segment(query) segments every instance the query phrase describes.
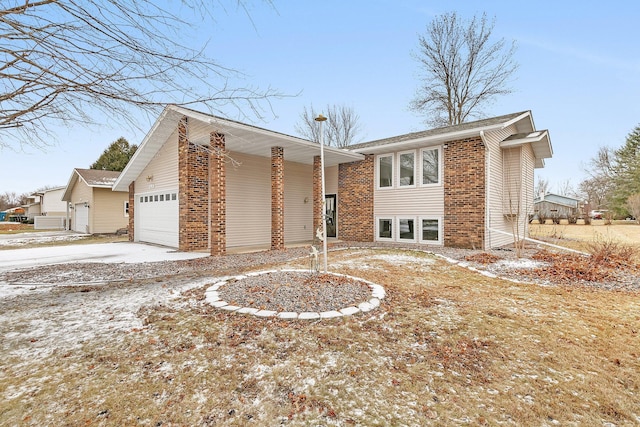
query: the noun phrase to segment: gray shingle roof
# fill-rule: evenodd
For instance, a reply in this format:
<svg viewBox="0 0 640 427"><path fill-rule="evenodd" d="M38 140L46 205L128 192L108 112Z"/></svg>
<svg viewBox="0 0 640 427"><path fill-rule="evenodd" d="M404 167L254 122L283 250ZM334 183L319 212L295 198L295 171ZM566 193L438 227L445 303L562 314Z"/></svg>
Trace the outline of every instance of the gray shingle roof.
<svg viewBox="0 0 640 427"><path fill-rule="evenodd" d="M513 113L496 117L469 122L456 125L416 132L406 134L353 145L349 146L348 149L357 151L359 149L380 146L433 136L444 135L450 133L465 131L470 131L477 128L478 129L499 125L510 121L523 114L527 113L526 110L521 112Z"/></svg>

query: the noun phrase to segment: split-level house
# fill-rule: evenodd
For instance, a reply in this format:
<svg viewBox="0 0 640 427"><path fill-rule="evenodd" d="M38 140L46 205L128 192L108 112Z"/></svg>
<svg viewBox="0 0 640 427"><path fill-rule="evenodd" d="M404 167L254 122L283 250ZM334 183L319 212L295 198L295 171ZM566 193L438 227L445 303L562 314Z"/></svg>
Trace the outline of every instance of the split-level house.
<svg viewBox="0 0 640 427"><path fill-rule="evenodd" d="M347 150L324 146L325 205L328 236L351 241L386 241L483 249L513 243L514 225L525 235L528 217L533 207L534 168L542 167L552 153L548 131L536 130L531 113L526 111L484 120L404 135L352 146ZM129 191L129 236L131 240L165 245L186 251L205 250L216 256L230 249L252 246L265 246L280 250L287 244L312 240L322 220L320 145L314 142L176 106L167 106L113 186L113 191Z"/></svg>

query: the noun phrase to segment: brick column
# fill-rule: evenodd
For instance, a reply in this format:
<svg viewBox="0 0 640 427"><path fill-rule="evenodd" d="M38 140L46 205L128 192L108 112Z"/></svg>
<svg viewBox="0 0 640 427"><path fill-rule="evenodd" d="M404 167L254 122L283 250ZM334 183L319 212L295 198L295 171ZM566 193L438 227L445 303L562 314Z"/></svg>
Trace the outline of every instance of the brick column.
<svg viewBox="0 0 640 427"><path fill-rule="evenodd" d="M129 194L128 198L129 202L129 207L128 230L128 240L133 243L134 237L135 226L134 222L135 191L135 181L132 181L129 186Z"/></svg>
<svg viewBox="0 0 640 427"><path fill-rule="evenodd" d="M209 191L208 186L209 158L207 152L190 143L187 137L188 119L183 116L178 125L178 155L179 205L179 249L183 251L190 251L208 249L209 235L208 229L209 223Z"/></svg>
<svg viewBox="0 0 640 427"><path fill-rule="evenodd" d="M374 241L374 182L375 178L374 167L374 155L367 155L364 160L339 165L338 204L338 227L340 239L365 242Z"/></svg>
<svg viewBox="0 0 640 427"><path fill-rule="evenodd" d="M272 147L271 150L271 250L277 250L284 249L284 151L282 147Z"/></svg>
<svg viewBox="0 0 640 427"><path fill-rule="evenodd" d="M224 154L225 150L225 135L213 131L210 135L210 146L211 150L209 164L210 169L209 176L210 200L210 239L211 245L210 252L213 256L226 254L226 185L225 162Z"/></svg>
<svg viewBox="0 0 640 427"><path fill-rule="evenodd" d="M317 229L322 226L322 192L321 169L321 160L320 156L314 156L313 169L313 235L314 237Z"/></svg>
<svg viewBox="0 0 640 427"><path fill-rule="evenodd" d="M486 195L485 168L485 148L480 137L447 142L444 151L444 215L443 237L445 246L475 249L484 249Z"/></svg>

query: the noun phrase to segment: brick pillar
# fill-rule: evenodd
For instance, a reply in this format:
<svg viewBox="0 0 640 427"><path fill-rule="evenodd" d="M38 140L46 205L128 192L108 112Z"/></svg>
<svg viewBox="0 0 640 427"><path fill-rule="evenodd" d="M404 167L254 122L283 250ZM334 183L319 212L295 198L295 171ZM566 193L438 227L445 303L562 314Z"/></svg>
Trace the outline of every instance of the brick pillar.
<svg viewBox="0 0 640 427"><path fill-rule="evenodd" d="M271 250L277 250L284 249L284 151L282 147L272 147L271 150Z"/></svg>
<svg viewBox="0 0 640 427"><path fill-rule="evenodd" d="M208 166L209 158L207 152L190 143L187 136L188 119L183 116L178 125L178 155L179 205L179 249L183 251L190 251L208 249L209 235L208 229L209 223L209 188Z"/></svg>
<svg viewBox="0 0 640 427"><path fill-rule="evenodd" d="M129 207L128 230L128 240L133 243L134 240L134 235L135 227L134 221L135 215L134 217L135 195L135 181L132 181L129 186L129 194L128 198L129 202Z"/></svg>
<svg viewBox="0 0 640 427"><path fill-rule="evenodd" d="M338 227L341 239L364 242L373 241L374 237L374 182L375 178L374 167L374 155L367 155L364 160L339 165L338 202Z"/></svg>
<svg viewBox="0 0 640 427"><path fill-rule="evenodd" d="M226 252L226 184L225 161L224 155L225 149L225 135L213 131L210 135L210 146L211 150L209 164L210 170L209 177L210 199L210 226L211 256L224 255Z"/></svg>
<svg viewBox="0 0 640 427"><path fill-rule="evenodd" d="M444 151L444 221L443 234L444 246L475 249L484 249L486 196L485 167L485 147L480 137L447 142Z"/></svg>
<svg viewBox="0 0 640 427"><path fill-rule="evenodd" d="M313 169L313 235L314 237L317 229L322 226L322 192L321 169L321 160L320 156L314 156Z"/></svg>

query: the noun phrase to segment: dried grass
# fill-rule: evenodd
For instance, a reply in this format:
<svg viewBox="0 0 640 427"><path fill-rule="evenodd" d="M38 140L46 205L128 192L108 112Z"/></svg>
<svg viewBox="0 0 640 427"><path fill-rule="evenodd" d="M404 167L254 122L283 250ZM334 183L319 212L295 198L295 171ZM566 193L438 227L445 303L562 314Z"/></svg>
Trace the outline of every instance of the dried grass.
<svg viewBox="0 0 640 427"><path fill-rule="evenodd" d="M347 318L305 322L260 318L217 311L203 302L201 290L190 291L176 302L144 307L137 315L144 319L144 327L102 336L73 352L60 348L48 358L33 358L25 365L30 342L13 341L18 348L3 348L0 371L0 425L176 425L207 426L280 425L486 425L601 425L606 422L621 426L640 424L640 352L637 345L640 326L640 294L530 285L486 277L429 255L395 250L360 250L331 253L331 270L360 277L384 285L388 296L377 310ZM10 325L0 325L2 334L10 333ZM81 298L83 293L75 293L68 298Z"/></svg>

